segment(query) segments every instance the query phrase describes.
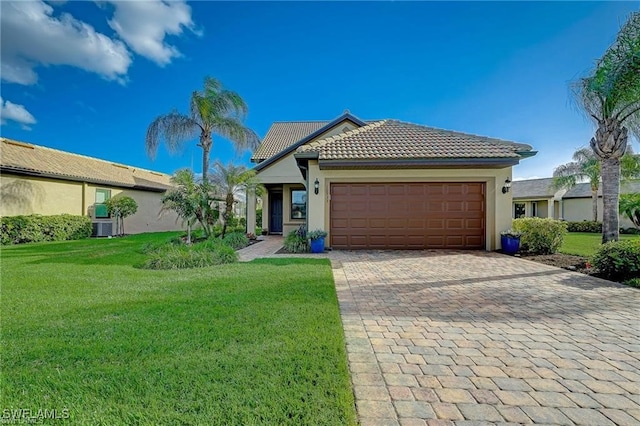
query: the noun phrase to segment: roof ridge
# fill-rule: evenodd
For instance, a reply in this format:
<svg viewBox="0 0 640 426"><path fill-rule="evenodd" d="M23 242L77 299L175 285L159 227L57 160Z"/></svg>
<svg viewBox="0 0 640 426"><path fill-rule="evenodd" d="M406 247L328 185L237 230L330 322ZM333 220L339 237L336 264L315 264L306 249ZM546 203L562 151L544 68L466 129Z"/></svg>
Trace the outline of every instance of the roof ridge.
<svg viewBox="0 0 640 426"><path fill-rule="evenodd" d="M332 136L303 145L298 148L297 151L309 151L313 148L318 148L324 146L329 143L335 141L340 140L347 137L357 135L379 127L386 123L386 122L390 120L380 120L355 129L351 130Z"/></svg>
<svg viewBox="0 0 640 426"><path fill-rule="evenodd" d="M118 167L125 167L132 170L132 172L139 171L148 172L148 173L164 175L170 177L170 174L147 169L140 167L117 162L115 161L111 161L89 156L70 152L31 143L16 140L4 137L0 137L1 142L16 145L21 145L28 148L35 148L47 150L82 158L97 161Z"/></svg>

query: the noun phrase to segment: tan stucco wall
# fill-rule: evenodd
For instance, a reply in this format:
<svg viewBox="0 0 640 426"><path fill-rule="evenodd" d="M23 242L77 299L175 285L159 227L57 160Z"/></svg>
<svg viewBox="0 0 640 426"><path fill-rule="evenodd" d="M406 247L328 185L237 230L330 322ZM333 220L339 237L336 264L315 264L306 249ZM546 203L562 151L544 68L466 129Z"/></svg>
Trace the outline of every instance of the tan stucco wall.
<svg viewBox="0 0 640 426"><path fill-rule="evenodd" d="M592 198L571 198L563 200L564 219L568 221L583 221L585 220L590 221L593 219L592 214ZM619 226L625 228L634 227L633 223L624 215L619 215ZM603 212L603 202L601 196L598 200L598 220L602 222Z"/></svg>
<svg viewBox="0 0 640 426"><path fill-rule="evenodd" d="M67 214L92 216L96 189L107 189L111 191L111 198L122 193L135 199L138 205L138 211L133 215L125 219L125 232L129 234L135 233L165 231L183 229L181 222L176 222L176 213L168 212L159 218L161 206L162 193L118 188L107 186L101 186L79 182L22 176L3 173L0 177L0 215L5 216L37 214L46 215ZM110 219L100 219L100 221L107 221Z"/></svg>
<svg viewBox="0 0 640 426"><path fill-rule="evenodd" d="M138 203L138 208L135 214L124 219L125 234L135 234L147 232L156 232L178 230L184 229L182 222L178 219L176 213L169 211L160 214L162 203L162 193L144 191L128 189L112 189L111 197L113 197L121 193L134 199ZM95 195L95 189L100 187L93 187L93 192Z"/></svg>
<svg viewBox="0 0 640 426"><path fill-rule="evenodd" d="M512 223L511 212L512 199L510 193L503 194L501 190L506 178L511 179L511 167L499 169L406 169L384 170L320 170L316 161L310 161L309 168L309 182L314 182L317 177L321 185L318 196L310 191L308 203L308 209L309 229L323 229L329 232L330 228L330 206L329 187L331 183L344 182L486 182L486 250L500 249L500 232L510 228ZM326 244L331 240L327 237Z"/></svg>
<svg viewBox="0 0 640 426"><path fill-rule="evenodd" d="M82 215L83 184L79 182L64 181L44 178L33 178L3 173L0 177L0 216L39 214L45 215L64 214Z"/></svg>

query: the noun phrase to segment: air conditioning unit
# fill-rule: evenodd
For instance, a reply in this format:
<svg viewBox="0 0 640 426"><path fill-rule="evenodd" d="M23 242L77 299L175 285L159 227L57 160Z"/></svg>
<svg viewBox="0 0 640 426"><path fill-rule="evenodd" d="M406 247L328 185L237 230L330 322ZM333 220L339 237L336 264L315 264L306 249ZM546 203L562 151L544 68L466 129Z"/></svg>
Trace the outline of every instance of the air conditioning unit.
<svg viewBox="0 0 640 426"><path fill-rule="evenodd" d="M107 237L112 236L113 228L113 222L92 222L92 237Z"/></svg>

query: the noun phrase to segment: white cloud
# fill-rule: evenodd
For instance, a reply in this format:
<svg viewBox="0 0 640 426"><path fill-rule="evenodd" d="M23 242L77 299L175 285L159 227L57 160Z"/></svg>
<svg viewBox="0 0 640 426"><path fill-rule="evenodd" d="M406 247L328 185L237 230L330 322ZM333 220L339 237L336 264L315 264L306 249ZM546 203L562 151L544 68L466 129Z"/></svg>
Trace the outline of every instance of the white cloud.
<svg viewBox="0 0 640 426"><path fill-rule="evenodd" d="M34 116L26 110L26 109L23 105L15 104L10 101L4 101L0 96L0 124L4 125L9 120L20 123L22 128L26 130L32 130L28 125L33 124L37 122Z"/></svg>
<svg viewBox="0 0 640 426"><path fill-rule="evenodd" d="M2 80L25 85L37 83L37 75L34 69L37 65L70 65L98 74L109 80L123 80L132 61L131 56L124 43L97 32L93 27L64 12L59 18L53 15L53 7L41 1L28 1L24 2L2 2L0 23L2 27L1 50L1 66Z"/></svg>
<svg viewBox="0 0 640 426"><path fill-rule="evenodd" d="M112 37L98 32L90 25L66 13L57 15L50 4L39 1L0 2L0 27L2 31L0 50L0 73L3 81L27 85L35 84L38 80L36 69L39 65L68 65L98 74L108 80L126 81L126 76L133 59L132 51L148 58L160 65L165 65L181 55L177 48L164 42L166 35L180 35L185 28L197 34L191 16L191 8L183 1L109 1L113 6L113 17L107 22L117 34ZM48 0L57 5L65 1Z"/></svg>
<svg viewBox="0 0 640 426"><path fill-rule="evenodd" d="M173 58L181 56L180 52L174 47L164 42L166 35L180 35L185 28L195 32L191 14L191 9L184 1L176 1L154 0L152 1L110 1L115 8L113 19L109 20L109 24L134 52L151 60L162 66L170 63Z"/></svg>

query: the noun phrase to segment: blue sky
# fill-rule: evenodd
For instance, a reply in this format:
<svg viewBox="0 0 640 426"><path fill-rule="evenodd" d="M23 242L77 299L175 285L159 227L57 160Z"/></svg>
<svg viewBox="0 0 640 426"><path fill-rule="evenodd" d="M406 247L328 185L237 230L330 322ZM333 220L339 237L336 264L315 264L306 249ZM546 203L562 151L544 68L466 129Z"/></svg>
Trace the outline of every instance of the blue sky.
<svg viewBox="0 0 640 426"><path fill-rule="evenodd" d="M550 176L555 166L569 161L574 149L588 144L594 128L571 103L568 83L586 73L613 40L625 17L640 6L637 2L285 2L281 3L211 2L44 2L0 3L2 40L2 136L168 173L193 164L199 173L201 152L191 141L179 156L170 156L163 147L153 162L145 155L144 138L147 126L157 116L175 109L186 112L191 91L199 89L206 74L220 79L226 87L239 93L250 107L246 124L263 137L274 120L331 120L347 109L362 119L390 118L531 144L540 153L515 168L513 176L523 178ZM248 163L250 154L236 155L229 142L216 138L211 159Z"/></svg>

